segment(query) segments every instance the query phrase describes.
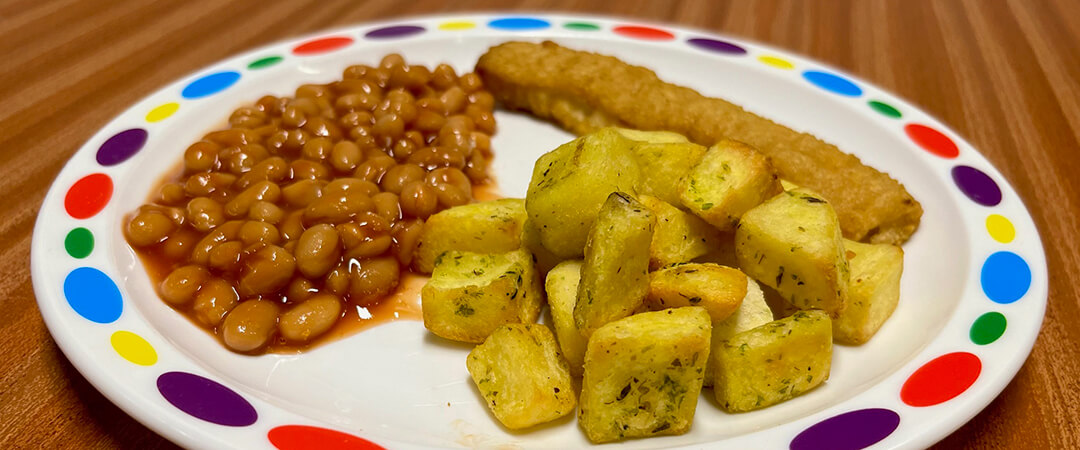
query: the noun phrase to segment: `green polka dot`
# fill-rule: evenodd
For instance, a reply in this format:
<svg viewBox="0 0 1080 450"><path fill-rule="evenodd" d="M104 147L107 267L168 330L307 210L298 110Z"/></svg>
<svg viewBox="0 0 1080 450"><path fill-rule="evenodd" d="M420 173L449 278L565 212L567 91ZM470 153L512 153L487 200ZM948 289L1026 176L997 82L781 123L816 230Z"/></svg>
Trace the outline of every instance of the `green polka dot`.
<svg viewBox="0 0 1080 450"><path fill-rule="evenodd" d="M282 61L284 59L279 56L268 56L254 61L248 65L248 69L260 69L268 67L276 64Z"/></svg>
<svg viewBox="0 0 1080 450"><path fill-rule="evenodd" d="M565 28L573 30L586 31L595 31L600 29L599 26L593 23L577 22L572 22L564 24Z"/></svg>
<svg viewBox="0 0 1080 450"><path fill-rule="evenodd" d="M901 112L892 106L882 102L878 101L869 101L868 104L876 111L886 116L893 118L901 118L902 116Z"/></svg>
<svg viewBox="0 0 1080 450"><path fill-rule="evenodd" d="M998 312L990 312L983 315L976 319L971 328L970 333L970 338L976 345L985 345L994 342L1001 337L1006 328L1007 322L1005 316Z"/></svg>
<svg viewBox="0 0 1080 450"><path fill-rule="evenodd" d="M87 228L76 228L69 232L65 239L65 248L69 255L75 258L84 258L92 252L94 245L94 239L93 235Z"/></svg>

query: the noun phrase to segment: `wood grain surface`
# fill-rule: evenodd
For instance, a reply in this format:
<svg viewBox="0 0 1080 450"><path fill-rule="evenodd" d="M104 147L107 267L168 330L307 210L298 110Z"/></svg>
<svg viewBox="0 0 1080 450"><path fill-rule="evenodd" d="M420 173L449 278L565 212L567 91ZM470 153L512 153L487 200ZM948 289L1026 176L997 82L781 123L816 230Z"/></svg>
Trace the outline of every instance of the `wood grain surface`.
<svg viewBox="0 0 1080 450"><path fill-rule="evenodd" d="M1075 0L817 1L682 1L528 0L442 2L438 0L326 1L205 0L121 2L62 0L1 0L0 9L0 191L0 448L27 447L70 448L156 448L172 446L107 401L70 365L51 338L36 307L29 269L30 238L37 210L53 178L76 149L98 129L132 103L181 76L233 54L277 40L330 27L407 15L476 10L518 10L584 12L668 22L721 32L778 46L841 67L918 105L965 136L999 168L1024 198L1043 236L1050 270L1050 297L1045 321L1034 351L1013 382L986 410L939 445L946 448L1080 448L1080 260L1080 3Z"/></svg>

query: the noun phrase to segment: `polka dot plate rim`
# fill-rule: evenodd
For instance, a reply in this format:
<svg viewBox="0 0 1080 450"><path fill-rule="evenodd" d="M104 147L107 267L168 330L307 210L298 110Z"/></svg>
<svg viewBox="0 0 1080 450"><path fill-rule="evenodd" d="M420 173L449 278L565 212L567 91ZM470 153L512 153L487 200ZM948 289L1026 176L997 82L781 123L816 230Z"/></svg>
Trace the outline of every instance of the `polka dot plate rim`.
<svg viewBox="0 0 1080 450"><path fill-rule="evenodd" d="M1046 264L1040 237L1022 201L999 171L954 131L912 105L867 82L828 65L741 38L648 21L584 15L489 13L402 18L323 31L270 44L215 63L150 94L106 125L74 154L47 194L34 229L30 260L37 301L51 333L70 361L101 392L137 420L184 447L288 448L307 439L328 439L357 448L419 448L513 444L525 446L582 445L586 442L572 421L526 434L510 434L496 425L466 381L463 350L434 342L419 323L398 321L300 355L256 358L230 354L188 323L169 316L117 230L123 214L144 199L149 187L181 156L183 147L169 146L220 125L227 111L257 98L257 91L285 94L302 80L330 82L348 62L372 64L382 52L402 51L408 60L430 64L447 58L462 71L489 45L512 39L552 39L571 47L611 54L655 70L663 79L731 100L789 126L811 132L901 180L926 207L923 225L906 247L904 290L897 312L876 338L860 348L838 347L831 381L795 400L757 412L734 415L719 413L708 397L700 400L693 430L688 435L630 441L628 447L698 447L709 445L804 448L925 447L948 435L984 408L1011 380L1030 352L1043 318L1047 295ZM504 193L521 195L535 156L570 138L564 132L522 116L500 112L494 171ZM405 360L414 368L364 372L376 384L397 381L393 389L351 391L333 383L291 397L282 390L303 388L296 379L314 375L309 366L333 364L343 352L383 362ZM362 344L371 340L390 341L407 350L424 349L424 361ZM838 439L831 430L855 425L867 431ZM902 343L922 325L914 319L926 319L925 337ZM427 426L412 430L399 423L404 416ZM311 405L320 401L341 407L328 412ZM813 104L814 114L787 107ZM452 366L446 373L427 369L434 364ZM424 389L424 396L410 396L408 389ZM273 359L274 371L259 365Z"/></svg>

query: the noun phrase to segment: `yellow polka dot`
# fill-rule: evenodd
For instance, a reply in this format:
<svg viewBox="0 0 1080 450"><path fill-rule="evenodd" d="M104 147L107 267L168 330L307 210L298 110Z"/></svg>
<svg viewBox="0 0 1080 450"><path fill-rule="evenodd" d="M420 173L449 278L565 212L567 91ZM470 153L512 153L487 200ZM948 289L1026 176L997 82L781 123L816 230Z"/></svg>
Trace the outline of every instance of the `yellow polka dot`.
<svg viewBox="0 0 1080 450"><path fill-rule="evenodd" d="M152 123L154 122L158 122L167 118L174 114L178 109L180 105L174 101L169 103L166 103L154 108L146 114L145 120Z"/></svg>
<svg viewBox="0 0 1080 450"><path fill-rule="evenodd" d="M116 352L122 357L130 362L138 365L149 366L155 364L158 358L155 350L147 341L137 334L127 331L117 331L110 337L111 344Z"/></svg>
<svg viewBox="0 0 1080 450"><path fill-rule="evenodd" d="M1013 225L1008 219L1003 216L995 214L992 214L986 218L986 227L991 237L995 240L1001 243L1009 243L1013 241L1015 237L1015 229Z"/></svg>
<svg viewBox="0 0 1080 450"><path fill-rule="evenodd" d="M475 23L471 22L463 21L458 21L454 22L448 22L440 24L438 28L442 30L463 30L475 28Z"/></svg>
<svg viewBox="0 0 1080 450"><path fill-rule="evenodd" d="M770 66L778 68L783 69L789 70L794 68L794 65L790 62L784 59L778 57L772 56L760 56L758 60Z"/></svg>

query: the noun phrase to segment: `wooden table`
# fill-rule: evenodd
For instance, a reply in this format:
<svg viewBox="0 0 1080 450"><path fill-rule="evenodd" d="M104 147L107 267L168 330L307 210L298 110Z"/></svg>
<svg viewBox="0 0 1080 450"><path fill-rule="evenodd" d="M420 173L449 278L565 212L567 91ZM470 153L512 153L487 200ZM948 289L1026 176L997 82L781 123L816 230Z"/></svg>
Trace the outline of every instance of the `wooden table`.
<svg viewBox="0 0 1080 450"><path fill-rule="evenodd" d="M452 8L440 0L314 1L209 0L118 2L63 0L5 0L0 3L0 160L6 176L0 178L0 423L0 448L27 446L156 448L172 446L107 401L70 365L50 337L35 305L29 270L30 240L36 213L50 183L70 155L100 127L132 103L178 77L240 51L287 37L331 27L397 16L468 10L559 10L619 15L709 29L774 45L836 65L917 104L965 136L1003 172L1029 206L1044 239L1050 270L1050 300L1041 336L1020 374L984 412L940 444L948 448L1080 448L1080 277L1080 175L1080 4L1074 0L864 1L660 1L548 0L464 1Z"/></svg>

